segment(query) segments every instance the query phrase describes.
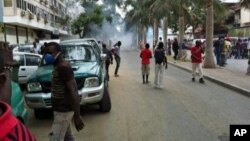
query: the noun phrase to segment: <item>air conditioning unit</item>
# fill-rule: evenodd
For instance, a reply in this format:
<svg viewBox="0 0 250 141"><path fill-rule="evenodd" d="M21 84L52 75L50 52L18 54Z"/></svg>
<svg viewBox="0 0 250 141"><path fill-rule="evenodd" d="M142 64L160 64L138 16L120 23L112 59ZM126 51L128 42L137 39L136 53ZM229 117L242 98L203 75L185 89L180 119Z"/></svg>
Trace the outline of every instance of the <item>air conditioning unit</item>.
<svg viewBox="0 0 250 141"><path fill-rule="evenodd" d="M41 19L39 15L37 15L37 21L41 21L39 20Z"/></svg>
<svg viewBox="0 0 250 141"><path fill-rule="evenodd" d="M48 19L46 17L44 20L45 25L46 24L48 23Z"/></svg>
<svg viewBox="0 0 250 141"><path fill-rule="evenodd" d="M29 18L30 20L34 19L34 15L31 13L29 13Z"/></svg>
<svg viewBox="0 0 250 141"><path fill-rule="evenodd" d="M26 15L26 11L25 10L21 10L21 16L24 17Z"/></svg>

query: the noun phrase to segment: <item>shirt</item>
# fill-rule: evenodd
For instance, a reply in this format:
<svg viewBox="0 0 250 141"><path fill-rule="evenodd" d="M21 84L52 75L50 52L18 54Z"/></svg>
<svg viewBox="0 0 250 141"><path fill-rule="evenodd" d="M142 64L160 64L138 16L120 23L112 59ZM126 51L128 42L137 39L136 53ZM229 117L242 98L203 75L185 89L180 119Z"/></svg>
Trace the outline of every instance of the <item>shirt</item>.
<svg viewBox="0 0 250 141"><path fill-rule="evenodd" d="M191 57L192 63L202 63L202 51L201 47L200 47L195 46L191 48Z"/></svg>
<svg viewBox="0 0 250 141"><path fill-rule="evenodd" d="M140 56L142 60L141 59L141 64L150 64L150 58L152 58L152 52L148 49L142 49L141 54L140 52Z"/></svg>
<svg viewBox="0 0 250 141"><path fill-rule="evenodd" d="M248 42L247 49L249 49L250 51L250 39Z"/></svg>
<svg viewBox="0 0 250 141"><path fill-rule="evenodd" d="M115 45L112 50L113 50L113 52L115 56L119 56L120 58L120 47L117 45Z"/></svg>
<svg viewBox="0 0 250 141"><path fill-rule="evenodd" d="M70 99L69 95L66 88L66 83L71 80L74 79L74 76L72 68L67 66L63 63L56 65L52 73L51 86L51 94L52 106L54 111L63 112L67 112L72 111L72 107L69 99Z"/></svg>
<svg viewBox="0 0 250 141"><path fill-rule="evenodd" d="M111 51L109 49L105 48L104 50L103 48L103 53L106 54L107 57L106 62L110 63L111 61L112 63L113 59Z"/></svg>
<svg viewBox="0 0 250 141"><path fill-rule="evenodd" d="M22 123L21 124L19 120L12 115L10 106L6 103L2 101L0 101L0 107L2 111L2 115L0 115L0 141L36 141L36 139L34 137Z"/></svg>

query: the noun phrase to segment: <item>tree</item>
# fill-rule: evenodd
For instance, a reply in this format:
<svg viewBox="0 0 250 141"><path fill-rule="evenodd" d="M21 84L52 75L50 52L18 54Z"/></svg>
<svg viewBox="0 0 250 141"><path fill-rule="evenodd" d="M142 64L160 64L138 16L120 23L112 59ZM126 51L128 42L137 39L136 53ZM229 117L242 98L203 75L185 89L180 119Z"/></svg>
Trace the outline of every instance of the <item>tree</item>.
<svg viewBox="0 0 250 141"><path fill-rule="evenodd" d="M100 6L96 6L94 10L83 13L81 13L77 19L73 21L71 28L73 34L78 34L80 38L82 38L89 34L91 30L91 26L94 25L102 26L103 20L104 18L102 14L102 7Z"/></svg>
<svg viewBox="0 0 250 141"><path fill-rule="evenodd" d="M241 0L240 2L242 6L246 8L250 8L250 1L248 0Z"/></svg>
<svg viewBox="0 0 250 141"><path fill-rule="evenodd" d="M206 6L207 10L206 17L206 51L205 49L206 54L204 62L204 67L207 68L214 68L216 67L214 58L213 49L213 39L214 25L213 23L214 19L213 2L213 0L206 0Z"/></svg>
<svg viewBox="0 0 250 141"><path fill-rule="evenodd" d="M152 25L152 16L149 11L148 7L151 5L152 1L144 0L145 1L141 0L134 1L132 0L128 0L124 2L125 8L128 6L132 7L132 9L126 13L126 15L125 19L127 23L127 25L131 25L129 26L131 27L135 25L136 25L138 30L138 39L140 40L144 40L146 43L146 32L149 25Z"/></svg>

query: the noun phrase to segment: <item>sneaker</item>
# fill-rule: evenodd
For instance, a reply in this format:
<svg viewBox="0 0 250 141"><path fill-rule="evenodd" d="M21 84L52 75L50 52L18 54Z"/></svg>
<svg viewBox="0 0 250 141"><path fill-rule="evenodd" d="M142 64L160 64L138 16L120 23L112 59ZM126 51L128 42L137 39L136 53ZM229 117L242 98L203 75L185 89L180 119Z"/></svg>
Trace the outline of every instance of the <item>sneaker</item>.
<svg viewBox="0 0 250 141"><path fill-rule="evenodd" d="M204 78L200 78L199 81L199 83L203 83L202 84L206 82L202 79Z"/></svg>
<svg viewBox="0 0 250 141"><path fill-rule="evenodd" d="M192 82L195 82L195 78L192 78Z"/></svg>

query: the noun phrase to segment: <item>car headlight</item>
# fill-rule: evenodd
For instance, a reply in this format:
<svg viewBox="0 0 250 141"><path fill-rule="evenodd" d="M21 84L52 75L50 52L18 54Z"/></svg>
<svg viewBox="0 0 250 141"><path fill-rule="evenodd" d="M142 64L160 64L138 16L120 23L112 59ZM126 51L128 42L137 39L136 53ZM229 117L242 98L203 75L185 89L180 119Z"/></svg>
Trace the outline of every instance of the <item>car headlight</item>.
<svg viewBox="0 0 250 141"><path fill-rule="evenodd" d="M90 78L86 78L85 81L84 87L95 87L99 86L99 81L97 77L88 77Z"/></svg>
<svg viewBox="0 0 250 141"><path fill-rule="evenodd" d="M28 82L27 87L28 92L35 92L42 91L42 88L40 83L38 82L31 82L33 83L29 83Z"/></svg>

